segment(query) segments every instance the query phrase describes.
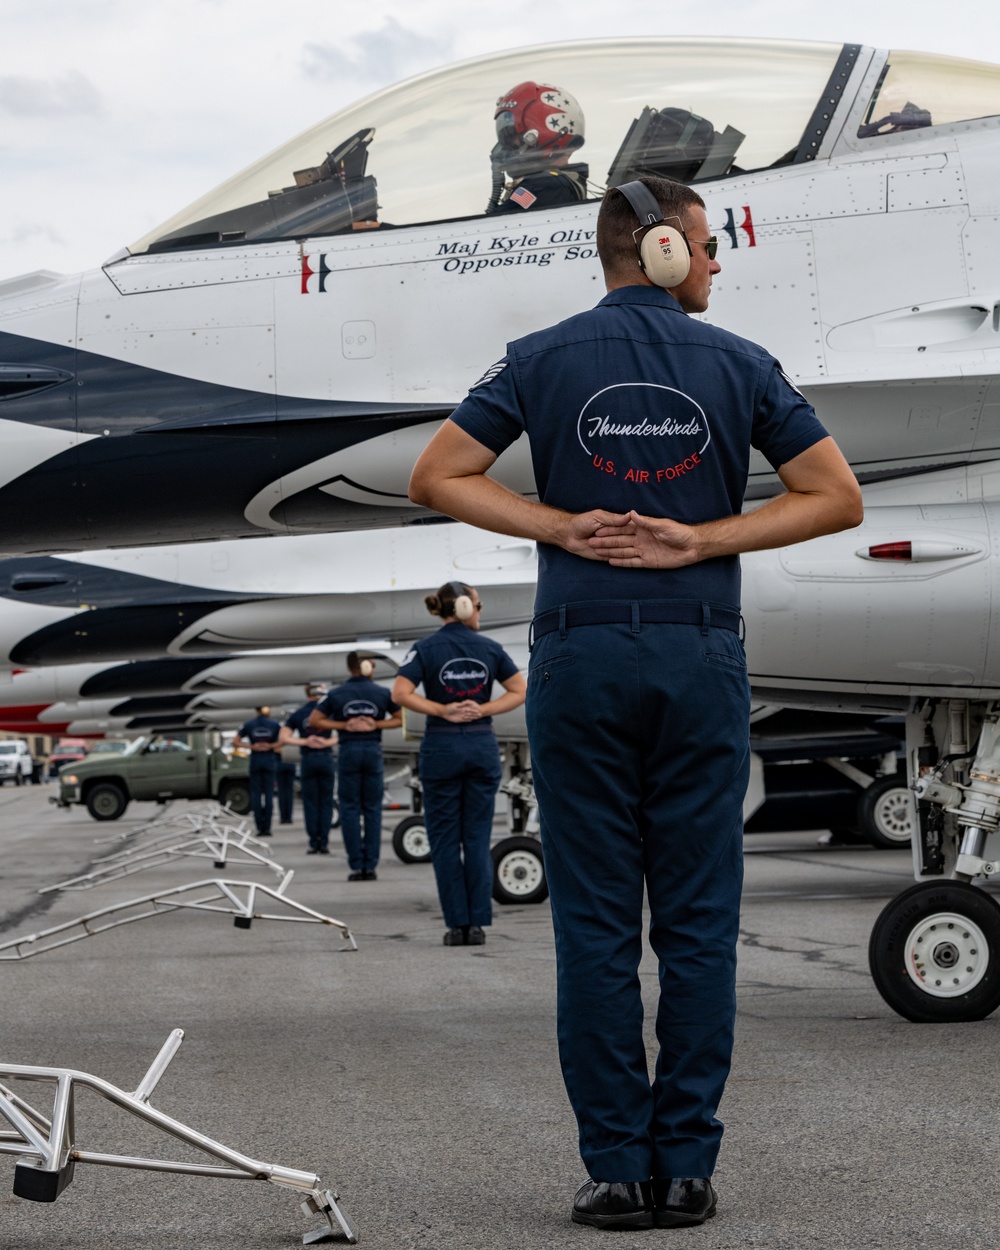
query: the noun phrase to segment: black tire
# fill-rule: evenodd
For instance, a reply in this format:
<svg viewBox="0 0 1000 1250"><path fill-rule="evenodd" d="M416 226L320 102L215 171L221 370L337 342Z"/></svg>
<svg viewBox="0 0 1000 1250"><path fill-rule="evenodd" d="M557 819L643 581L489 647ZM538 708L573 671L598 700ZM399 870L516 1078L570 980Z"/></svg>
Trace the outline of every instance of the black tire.
<svg viewBox="0 0 1000 1250"><path fill-rule="evenodd" d="M904 779L897 775L891 775L877 780L862 792L858 804L858 826L865 839L878 849L903 849L910 848L913 828L912 795Z"/></svg>
<svg viewBox="0 0 1000 1250"><path fill-rule="evenodd" d="M331 828L337 828L340 824L340 811L339 804L335 798L332 808Z"/></svg>
<svg viewBox="0 0 1000 1250"><path fill-rule="evenodd" d="M430 863L432 858L429 840L426 831L425 818L421 815L412 815L405 818L396 825L392 838L393 849L399 859L406 864Z"/></svg>
<svg viewBox="0 0 1000 1250"><path fill-rule="evenodd" d="M504 839L491 848L494 871L492 893L493 898L498 904L509 905L541 903L549 894L544 867L541 844L537 838L516 836Z"/></svg>
<svg viewBox="0 0 1000 1250"><path fill-rule="evenodd" d="M983 1019L1000 1006L1000 906L982 890L961 881L920 883L893 899L878 917L869 942L869 964L876 987L888 1005L905 1018L918 1023L963 1022Z"/></svg>
<svg viewBox="0 0 1000 1250"><path fill-rule="evenodd" d="M85 804L90 814L95 820L102 821L116 820L122 816L128 806L129 798L119 785L112 783L101 783L92 787L87 793Z"/></svg>
<svg viewBox="0 0 1000 1250"><path fill-rule="evenodd" d="M248 781L235 780L227 782L219 789L219 801L238 815L247 815L250 811L250 790Z"/></svg>
<svg viewBox="0 0 1000 1250"><path fill-rule="evenodd" d="M15 784L18 788L24 784L24 779L22 774L19 769L15 775Z"/></svg>

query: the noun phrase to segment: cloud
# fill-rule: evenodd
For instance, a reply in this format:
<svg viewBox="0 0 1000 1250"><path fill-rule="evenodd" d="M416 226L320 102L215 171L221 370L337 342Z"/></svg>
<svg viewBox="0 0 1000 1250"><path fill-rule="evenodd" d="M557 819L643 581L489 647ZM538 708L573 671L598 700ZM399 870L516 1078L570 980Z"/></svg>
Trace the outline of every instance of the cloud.
<svg viewBox="0 0 1000 1250"><path fill-rule="evenodd" d="M11 75L0 77L0 113L23 118L47 118L81 114L96 115L105 111L101 95L88 78L78 71L69 71L59 78L46 80Z"/></svg>
<svg viewBox="0 0 1000 1250"><path fill-rule="evenodd" d="M380 29L358 33L342 45L310 43L304 48L303 67L307 75L325 82L341 82L346 78L356 82L390 83L454 59L454 41L452 36L433 38L410 31L390 15L386 17Z"/></svg>
<svg viewBox="0 0 1000 1250"><path fill-rule="evenodd" d="M42 222L22 222L14 224L6 233L0 236L0 244L9 245L19 245L31 242L42 242L62 246L66 246L66 241L50 224Z"/></svg>

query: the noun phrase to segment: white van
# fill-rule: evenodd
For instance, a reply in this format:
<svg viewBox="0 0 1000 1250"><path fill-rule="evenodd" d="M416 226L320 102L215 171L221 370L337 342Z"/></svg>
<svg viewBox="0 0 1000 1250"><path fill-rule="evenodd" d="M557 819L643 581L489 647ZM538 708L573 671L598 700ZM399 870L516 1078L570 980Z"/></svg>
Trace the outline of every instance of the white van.
<svg viewBox="0 0 1000 1250"><path fill-rule="evenodd" d="M13 780L16 785L21 785L31 781L33 770L33 761L27 741L23 739L0 740L0 785L9 780Z"/></svg>

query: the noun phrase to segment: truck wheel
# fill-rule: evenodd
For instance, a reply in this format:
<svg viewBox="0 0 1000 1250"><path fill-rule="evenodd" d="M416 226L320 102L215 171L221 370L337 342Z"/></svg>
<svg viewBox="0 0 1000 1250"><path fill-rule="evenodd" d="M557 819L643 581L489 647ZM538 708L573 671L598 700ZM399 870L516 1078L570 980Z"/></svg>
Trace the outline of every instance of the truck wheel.
<svg viewBox="0 0 1000 1250"><path fill-rule="evenodd" d="M122 789L114 783L102 783L96 785L88 791L85 803L90 814L95 820L102 821L119 819L128 806L129 799Z"/></svg>
<svg viewBox="0 0 1000 1250"><path fill-rule="evenodd" d="M431 862L431 851L426 829L425 818L421 815L412 815L405 818L396 825L392 839L394 852L403 863L413 864Z"/></svg>
<svg viewBox="0 0 1000 1250"><path fill-rule="evenodd" d="M862 792L858 805L858 826L867 841L879 849L901 849L910 847L913 828L911 794L904 780L894 774L877 780Z"/></svg>
<svg viewBox="0 0 1000 1250"><path fill-rule="evenodd" d="M1000 1005L1000 909L992 897L966 882L922 882L894 898L877 918L869 944L869 965L877 989L889 1006L909 1020L924 1023L976 1021L987 1017Z"/></svg>
<svg viewBox="0 0 1000 1250"><path fill-rule="evenodd" d="M220 790L219 799L222 804L229 807L232 811L240 815L247 815L250 811L250 797L249 782L232 781L225 784Z"/></svg>
<svg viewBox="0 0 1000 1250"><path fill-rule="evenodd" d="M24 784L24 779L22 774L20 770L18 770L15 775L15 785L19 787Z"/></svg>
<svg viewBox="0 0 1000 1250"><path fill-rule="evenodd" d="M541 903L549 895L539 839L521 836L507 838L497 843L491 850L494 869L492 893L493 899L501 905Z"/></svg>

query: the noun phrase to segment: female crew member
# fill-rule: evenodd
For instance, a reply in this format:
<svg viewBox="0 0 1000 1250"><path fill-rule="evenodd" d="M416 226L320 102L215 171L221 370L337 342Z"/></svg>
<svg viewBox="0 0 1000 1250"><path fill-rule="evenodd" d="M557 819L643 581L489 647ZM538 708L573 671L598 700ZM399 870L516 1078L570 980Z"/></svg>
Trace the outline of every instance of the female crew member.
<svg viewBox="0 0 1000 1250"><path fill-rule="evenodd" d="M430 612L444 620L440 630L415 644L399 670L392 692L393 702L428 716L420 754L420 770L426 825L441 905L446 925L445 946L484 944L483 928L491 923L492 864L489 851L495 799L501 776L500 758L491 722L492 715L515 709L525 701L526 681L508 654L494 641L479 634L481 603L475 588L452 581L424 599ZM506 693L496 700L491 698L494 681L499 681ZM414 691L422 683L424 697Z"/></svg>

